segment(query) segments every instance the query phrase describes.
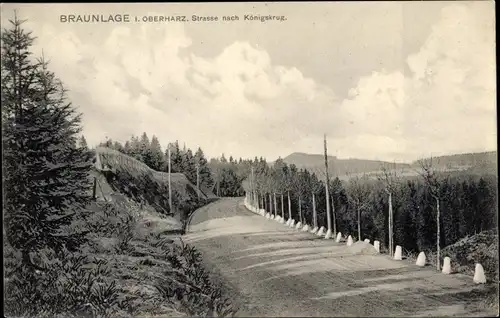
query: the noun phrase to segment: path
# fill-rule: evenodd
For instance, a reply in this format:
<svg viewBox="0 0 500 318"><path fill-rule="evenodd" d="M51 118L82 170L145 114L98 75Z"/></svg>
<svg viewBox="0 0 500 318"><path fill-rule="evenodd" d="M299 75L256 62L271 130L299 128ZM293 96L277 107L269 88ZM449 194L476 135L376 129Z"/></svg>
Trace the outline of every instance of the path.
<svg viewBox="0 0 500 318"><path fill-rule="evenodd" d="M184 240L200 249L209 267L226 281L232 290L233 297L242 304L237 316L434 316L438 315L457 316L472 316L497 315L479 311L478 304L484 297L487 287L474 285L471 278L460 274L446 275L438 272L431 266L420 268L405 261L395 261L384 255L353 255L345 244L337 244L332 240L326 240L309 233L295 230L256 214L245 208L242 199L226 198L206 206L195 212Z"/></svg>

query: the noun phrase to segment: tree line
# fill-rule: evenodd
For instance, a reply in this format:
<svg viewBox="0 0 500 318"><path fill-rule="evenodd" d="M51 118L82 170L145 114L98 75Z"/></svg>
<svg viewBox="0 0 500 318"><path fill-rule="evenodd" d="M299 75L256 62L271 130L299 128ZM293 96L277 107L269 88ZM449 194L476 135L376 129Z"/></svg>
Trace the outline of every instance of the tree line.
<svg viewBox="0 0 500 318"><path fill-rule="evenodd" d="M181 148L178 141L169 144L171 154L171 171L185 174L189 181L194 184L197 184L197 166L198 168L201 189L211 189L215 195L222 197L237 197L245 195L242 187L242 183L250 171L250 166L253 164L266 162L264 158L244 159L240 158L236 159L231 155L227 159L224 153L207 161L203 151L199 146L195 153L185 145ZM144 163L154 170L168 172L168 148L163 151L158 138L154 135L150 139L145 131L140 137L134 136L123 144L117 141L110 139L102 142L97 146L107 147L119 151L132 157ZM86 142L83 137L79 144L86 146Z"/></svg>
<svg viewBox="0 0 500 318"><path fill-rule="evenodd" d="M195 153L185 146L181 148L178 141L169 144L163 152L159 139L154 134L150 139L145 131L140 137L132 135L131 139L122 144L120 142L109 139L99 144L99 146L111 148L130 156L144 163L152 169L157 171L168 172L168 150L170 147L171 169L171 173L183 173L191 183L200 187L200 189L212 189L214 186L214 179L206 158L203 151L199 146Z"/></svg>
<svg viewBox="0 0 500 318"><path fill-rule="evenodd" d="M436 234L439 220L439 246L443 247L454 243L465 236L496 228L495 222L497 210L497 176L493 175L478 176L462 172L452 172L442 173L431 170L428 165L419 176L401 177L385 168L376 179L365 176L351 176L348 181L341 181L337 176L329 181L329 196L334 234L340 232L351 235L361 240L367 238L380 240L385 247L390 247L390 231L389 220L392 213L393 242L409 251L435 250L438 238ZM279 158L274 164L270 165L264 161L252 164L248 176L243 182L243 188L260 208L277 215L316 227L327 226L325 178L305 169L298 169L294 164L288 165ZM438 208L440 215L437 219Z"/></svg>

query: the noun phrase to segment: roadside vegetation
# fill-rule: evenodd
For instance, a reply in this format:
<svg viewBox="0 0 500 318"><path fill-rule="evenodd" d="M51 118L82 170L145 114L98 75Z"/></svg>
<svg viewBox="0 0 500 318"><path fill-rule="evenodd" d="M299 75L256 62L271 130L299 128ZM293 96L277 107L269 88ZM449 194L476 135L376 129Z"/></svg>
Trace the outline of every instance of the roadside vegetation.
<svg viewBox="0 0 500 318"><path fill-rule="evenodd" d="M351 235L354 240L375 239L381 241L381 249L390 251L390 230L392 227L393 253L396 245L402 246L407 255L423 251L428 255L435 254L439 246L441 260L446 256L452 257L460 271L473 268L476 262L483 262L487 278L493 282L498 282L498 245L497 216L498 176L487 171L480 172L475 168L459 171L442 171L433 167L431 159L421 160L421 167L416 168L413 176L403 176L390 167L383 166L375 179L367 176L351 175L344 181L335 176L329 180L329 195L332 232L335 236L340 231L344 237ZM311 226L316 218L318 227L324 226L328 230L324 174L286 164L283 160L278 160L272 165L256 160L251 166L253 170L243 182L243 186L249 198L262 209L273 214L284 215L285 219L291 218ZM470 244L460 243L474 237L478 238L469 240ZM428 259L437 266L436 258ZM439 245L436 243L439 232Z"/></svg>
<svg viewBox="0 0 500 318"><path fill-rule="evenodd" d="M189 182L176 180L175 211L168 208L165 186L152 175L116 166L105 172L93 170L96 151L89 149L81 133L81 119L76 107L67 100L63 84L51 70L43 56L36 60L29 50L36 39L22 27L23 22L16 17L2 34L1 92L2 104L3 188L4 225L3 229L5 282L4 291L4 314L8 317L45 317L230 316L235 312L223 292L224 288L212 280L203 266L199 252L169 233L179 228L192 211L208 201L197 193ZM174 218L178 212L183 212L184 217ZM98 200L95 192L100 192Z"/></svg>

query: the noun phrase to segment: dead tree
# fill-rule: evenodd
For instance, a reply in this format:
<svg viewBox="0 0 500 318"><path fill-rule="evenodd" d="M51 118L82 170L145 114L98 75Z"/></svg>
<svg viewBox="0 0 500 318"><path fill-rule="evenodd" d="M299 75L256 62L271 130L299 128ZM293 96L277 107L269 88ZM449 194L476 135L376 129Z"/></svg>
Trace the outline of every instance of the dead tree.
<svg viewBox="0 0 500 318"><path fill-rule="evenodd" d="M348 190L347 192L349 200L354 207L357 215L357 220L358 240L361 241L362 240L361 225L361 214L369 205L368 199L371 193L371 191L368 178L364 174L363 177L354 176L349 178Z"/></svg>
<svg viewBox="0 0 500 318"><path fill-rule="evenodd" d="M424 180L424 181L429 188L431 196L435 200L436 208L436 223L437 227L436 240L436 250L437 256L436 267L438 271L441 269L440 264L440 202L442 198L440 191L442 181L438 173L433 167L432 156L428 159L422 159L418 161L418 163L421 169L419 173Z"/></svg>
<svg viewBox="0 0 500 318"><path fill-rule="evenodd" d="M394 233L393 210L393 194L395 193L397 185L399 184L400 180L395 170L395 166L391 169L385 166L381 166L381 173L377 177L378 180L382 182L384 186L384 190L388 196L388 206L389 204L388 213L388 227L389 241L388 243L390 252L390 256L393 256L394 250Z"/></svg>
<svg viewBox="0 0 500 318"><path fill-rule="evenodd" d="M325 171L325 175L326 179L325 184L325 191L326 205L327 223L328 229L327 236L329 232L330 234L332 229L331 224L332 226L330 211L329 181L328 164L328 153L327 148L326 133L324 136L324 153Z"/></svg>

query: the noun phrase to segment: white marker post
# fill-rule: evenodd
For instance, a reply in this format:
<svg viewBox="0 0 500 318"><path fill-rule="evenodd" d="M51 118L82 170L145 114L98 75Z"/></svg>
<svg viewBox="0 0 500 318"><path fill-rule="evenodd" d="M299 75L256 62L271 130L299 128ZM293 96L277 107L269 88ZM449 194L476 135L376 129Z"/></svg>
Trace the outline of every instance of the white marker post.
<svg viewBox="0 0 500 318"><path fill-rule="evenodd" d="M341 241L342 237L342 233L340 232L338 232L336 239L336 243L339 243Z"/></svg>
<svg viewBox="0 0 500 318"><path fill-rule="evenodd" d="M402 247L398 245L396 247L394 256L394 260L398 260L398 261L402 260Z"/></svg>
<svg viewBox="0 0 500 318"><path fill-rule="evenodd" d="M349 246L351 246L353 244L353 240L351 235L349 235L347 241L346 245Z"/></svg>
<svg viewBox="0 0 500 318"><path fill-rule="evenodd" d="M426 256L424 252L420 252L417 259L416 264L418 266L422 267L426 265Z"/></svg>
<svg viewBox="0 0 500 318"><path fill-rule="evenodd" d="M486 279L483 267L481 264L477 263L475 268L475 272L473 280L475 284L484 284L486 283Z"/></svg>
<svg viewBox="0 0 500 318"><path fill-rule="evenodd" d="M451 274L451 259L449 257L445 257L443 263L442 273L445 274ZM438 261L440 261L439 259Z"/></svg>

